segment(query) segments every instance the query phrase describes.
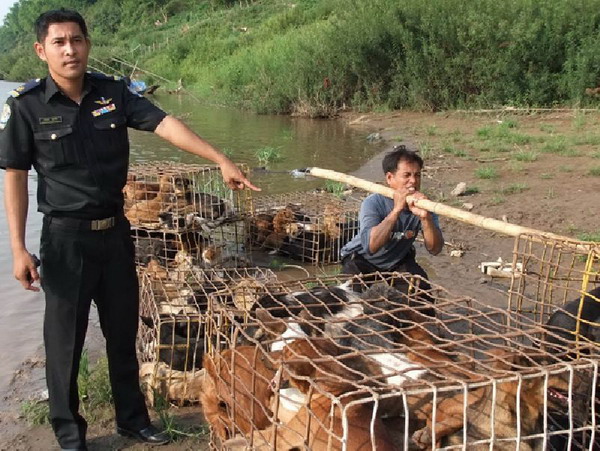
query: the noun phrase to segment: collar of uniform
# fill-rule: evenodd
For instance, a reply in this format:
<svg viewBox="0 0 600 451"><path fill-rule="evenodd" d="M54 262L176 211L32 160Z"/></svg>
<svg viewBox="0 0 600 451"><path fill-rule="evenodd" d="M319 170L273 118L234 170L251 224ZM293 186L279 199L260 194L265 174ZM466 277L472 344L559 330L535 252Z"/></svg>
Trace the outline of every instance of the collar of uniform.
<svg viewBox="0 0 600 451"><path fill-rule="evenodd" d="M45 97L45 102L48 103L51 98L57 93L61 92L59 87L56 84L51 75L46 76ZM89 74L85 73L84 76L84 81L82 95L82 99L90 92L93 86L93 82L90 79Z"/></svg>
<svg viewBox="0 0 600 451"><path fill-rule="evenodd" d="M45 89L45 102L48 103L49 101L56 93L60 92L60 90L51 76L52 75L48 75L46 78Z"/></svg>

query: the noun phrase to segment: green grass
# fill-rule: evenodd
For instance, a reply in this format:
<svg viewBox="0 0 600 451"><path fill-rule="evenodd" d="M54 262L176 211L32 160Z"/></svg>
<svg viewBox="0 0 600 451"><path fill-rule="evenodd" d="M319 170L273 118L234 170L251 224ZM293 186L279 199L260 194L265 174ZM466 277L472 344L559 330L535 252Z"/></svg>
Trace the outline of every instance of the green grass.
<svg viewBox="0 0 600 451"><path fill-rule="evenodd" d="M600 177L600 166L595 166L597 167L593 167L588 170L588 175L596 177Z"/></svg>
<svg viewBox="0 0 600 451"><path fill-rule="evenodd" d="M472 186L467 188L464 194L467 195L471 195L480 193L480 191L479 187L475 186Z"/></svg>
<svg viewBox="0 0 600 451"><path fill-rule="evenodd" d="M518 128L519 126L519 124L517 120L515 119L505 119L501 122L500 126L507 129Z"/></svg>
<svg viewBox="0 0 600 451"><path fill-rule="evenodd" d="M573 168L570 166L566 165L562 165L558 167L558 169L560 172L569 173L573 172Z"/></svg>
<svg viewBox="0 0 600 451"><path fill-rule="evenodd" d="M459 149L453 146L447 144L442 147L442 150L446 153L448 153L457 157L463 157L467 156L467 152L461 149Z"/></svg>
<svg viewBox="0 0 600 451"><path fill-rule="evenodd" d="M555 132L556 128L554 125L550 124L541 124L540 127L540 131L547 133L551 133L550 134Z"/></svg>
<svg viewBox="0 0 600 451"><path fill-rule="evenodd" d="M546 180L553 179L554 177L554 175L550 173L542 173L540 176L541 179Z"/></svg>
<svg viewBox="0 0 600 451"><path fill-rule="evenodd" d="M584 113L577 113L573 120L572 121L572 128L576 131L580 131L585 127L587 123L587 119Z"/></svg>
<svg viewBox="0 0 600 451"><path fill-rule="evenodd" d="M21 415L29 425L34 426L40 425L49 424L49 406L47 402L37 401L23 401L20 406L20 411Z"/></svg>
<svg viewBox="0 0 600 451"><path fill-rule="evenodd" d="M340 182L333 181L328 179L325 183L325 191L331 193L336 196L341 198L343 194L346 189L346 185Z"/></svg>
<svg viewBox="0 0 600 451"><path fill-rule="evenodd" d="M261 166L267 166L271 163L275 162L280 161L282 157L282 153L281 149L273 147L267 146L255 151L255 156Z"/></svg>
<svg viewBox="0 0 600 451"><path fill-rule="evenodd" d="M286 264L282 261L280 259L274 258L269 262L268 266L269 268L275 271L277 271L282 270Z"/></svg>
<svg viewBox="0 0 600 451"><path fill-rule="evenodd" d="M492 205L499 205L505 203L506 199L503 195L498 194L496 195L495 195L491 198L490 203Z"/></svg>
<svg viewBox="0 0 600 451"><path fill-rule="evenodd" d="M522 172L526 169L524 165L521 161L510 161L508 167L509 165L509 169L513 172Z"/></svg>
<svg viewBox="0 0 600 451"><path fill-rule="evenodd" d="M489 166L485 166L475 170L475 175L477 178L484 179L496 179L500 176L499 175L497 171L494 167Z"/></svg>
<svg viewBox="0 0 600 451"><path fill-rule="evenodd" d="M154 396L155 404L154 409L163 426L163 430L169 435L172 441L177 441L186 438L201 438L209 434L209 430L208 426L204 424L200 424L197 426L191 426L185 425L181 422L177 421L176 417L172 414L170 403L162 396L160 394L155 392Z"/></svg>
<svg viewBox="0 0 600 451"><path fill-rule="evenodd" d="M562 136L557 137L552 137L541 146L541 151L545 153L560 154L566 151L568 146L566 139Z"/></svg>
<svg viewBox="0 0 600 451"><path fill-rule="evenodd" d="M500 192L505 195L508 195L521 193L529 189L528 185L524 183L514 183L502 189L501 188Z"/></svg>
<svg viewBox="0 0 600 451"><path fill-rule="evenodd" d="M435 136L438 134L438 130L437 126L433 125L431 125L426 127L426 134L429 136Z"/></svg>
<svg viewBox="0 0 600 451"><path fill-rule="evenodd" d="M596 134L578 134L570 138L571 145L579 146L583 146L587 145L596 146L600 145L600 135Z"/></svg>
<svg viewBox="0 0 600 451"><path fill-rule="evenodd" d="M595 232L589 232L579 233L577 236L578 239L584 241L589 241L596 242L600 243L600 230L599 230Z"/></svg>
<svg viewBox="0 0 600 451"><path fill-rule="evenodd" d="M229 147L225 147L220 149L222 153L226 156L231 159L235 154L235 152L233 149Z"/></svg>
<svg viewBox="0 0 600 451"><path fill-rule="evenodd" d="M538 157L538 153L534 151L528 151L520 150L518 151L512 155L512 158L518 161L525 162L532 162L537 161Z"/></svg>
<svg viewBox="0 0 600 451"><path fill-rule="evenodd" d="M435 156L435 149L433 145L429 143L423 143L418 150L418 152L423 159L427 160Z"/></svg>
<svg viewBox="0 0 600 451"><path fill-rule="evenodd" d="M93 367L90 364L88 352L84 348L80 361L78 377L78 389L80 401L80 407L83 412L90 421L94 421L106 419L112 415L113 399L108 370L108 361L106 357L100 358Z"/></svg>
<svg viewBox="0 0 600 451"><path fill-rule="evenodd" d="M110 418L113 414L113 400L108 371L108 363L106 357L100 358L93 367L90 364L89 355L87 349L84 349L81 356L78 375L78 393L80 401L80 408L89 421L93 422ZM49 407L47 402L24 401L21 405L21 414L29 424L33 425L48 424Z"/></svg>

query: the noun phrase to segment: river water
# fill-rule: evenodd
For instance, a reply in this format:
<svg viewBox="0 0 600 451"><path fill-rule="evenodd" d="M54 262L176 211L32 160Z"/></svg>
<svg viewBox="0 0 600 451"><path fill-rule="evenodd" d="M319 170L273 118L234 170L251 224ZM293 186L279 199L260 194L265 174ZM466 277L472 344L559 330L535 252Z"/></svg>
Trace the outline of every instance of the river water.
<svg viewBox="0 0 600 451"><path fill-rule="evenodd" d="M279 150L281 157L279 161L269 164L269 172L257 171L251 175L251 180L263 189L263 194L310 190L323 182L292 178L287 172L292 169L316 166L347 172L354 171L382 148L369 144L364 133L358 133L338 121L314 120L284 116L267 116L226 108L204 105L189 96L161 95L160 91L152 100L169 113L181 118L194 130L210 142L227 152L235 162L248 164L251 169L258 166L256 151L268 146ZM8 232L4 208L0 208L0 393L5 392L15 371L23 361L39 352L42 341L43 294L24 291L13 278ZM131 162L165 160L190 163L199 161L196 157L178 150L151 133L131 131ZM39 237L41 229L41 215L37 211L35 196L37 180L34 170L29 177L30 205L26 238L29 252L39 254ZM19 85L0 80L0 105L4 104L8 91ZM0 171L0 197L4 198L4 171Z"/></svg>

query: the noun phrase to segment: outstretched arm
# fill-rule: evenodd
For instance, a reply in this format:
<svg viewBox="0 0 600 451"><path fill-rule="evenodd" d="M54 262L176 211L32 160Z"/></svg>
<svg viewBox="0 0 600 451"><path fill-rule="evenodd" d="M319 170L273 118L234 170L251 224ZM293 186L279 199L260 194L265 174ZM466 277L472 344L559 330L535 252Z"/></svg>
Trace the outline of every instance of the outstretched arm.
<svg viewBox="0 0 600 451"><path fill-rule="evenodd" d="M210 144L195 133L181 121L172 116L166 116L155 129L155 133L172 144L186 151L198 156L209 160L219 165L225 182L231 189L242 189L246 187L256 191L260 191L260 189L251 183L237 166L232 161Z"/></svg>
<svg viewBox="0 0 600 451"><path fill-rule="evenodd" d="M13 275L22 285L26 290L39 291L38 287L33 286L33 282L38 281L39 277L34 260L27 250L25 244L25 236L26 222L28 207L28 171L12 169L7 169L5 175L5 193L4 200L9 230L11 247L13 256Z"/></svg>

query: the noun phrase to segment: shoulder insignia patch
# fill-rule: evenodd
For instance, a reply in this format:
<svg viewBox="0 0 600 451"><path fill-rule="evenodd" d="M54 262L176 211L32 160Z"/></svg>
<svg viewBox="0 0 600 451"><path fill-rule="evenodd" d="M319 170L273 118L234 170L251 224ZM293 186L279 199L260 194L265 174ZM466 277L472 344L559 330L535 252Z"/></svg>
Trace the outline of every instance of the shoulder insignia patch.
<svg viewBox="0 0 600 451"><path fill-rule="evenodd" d="M38 78L29 81L22 85L9 92L8 95L12 97L16 98L30 91L36 87L40 85L42 79Z"/></svg>
<svg viewBox="0 0 600 451"><path fill-rule="evenodd" d="M0 116L0 131L4 129L11 115L11 109L7 102L5 103L3 107L2 112Z"/></svg>

